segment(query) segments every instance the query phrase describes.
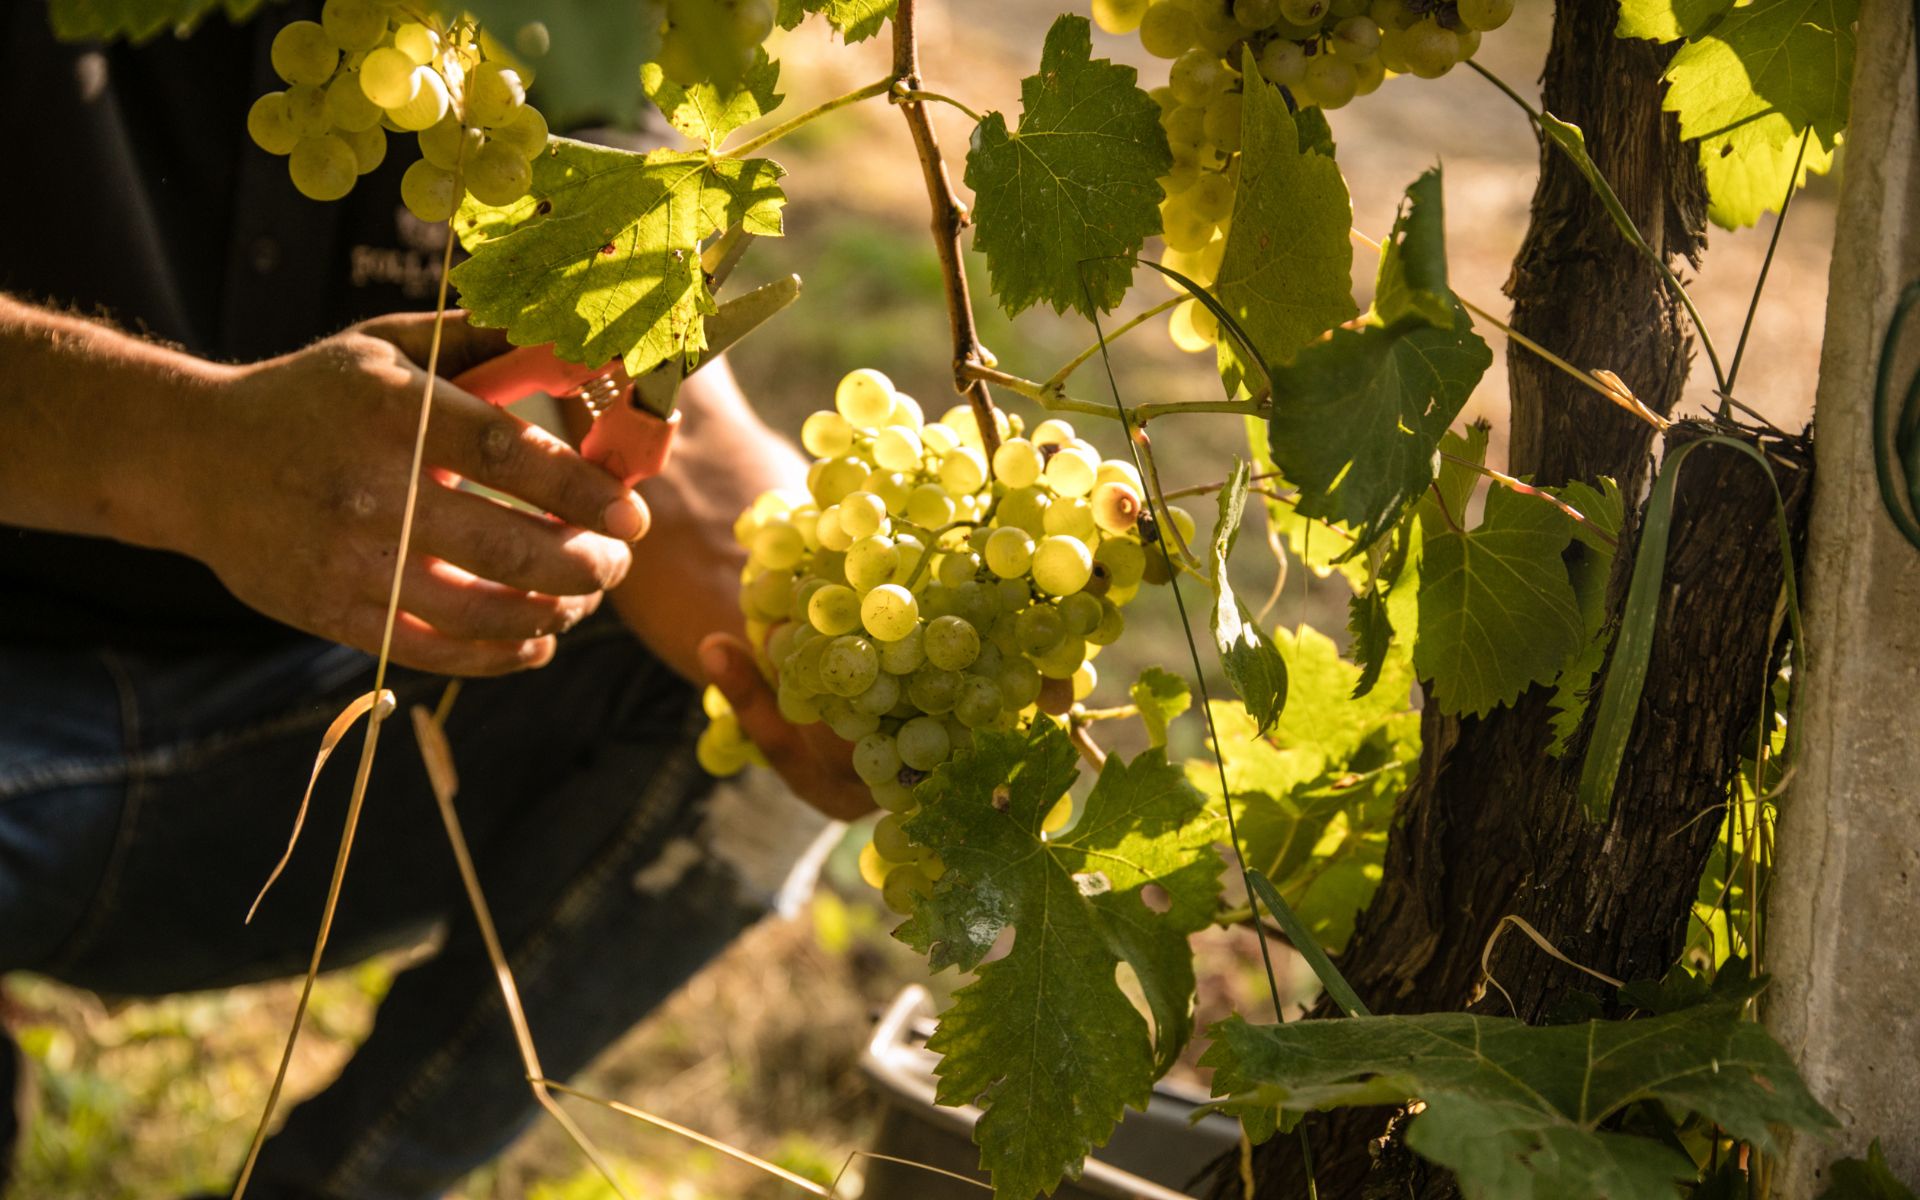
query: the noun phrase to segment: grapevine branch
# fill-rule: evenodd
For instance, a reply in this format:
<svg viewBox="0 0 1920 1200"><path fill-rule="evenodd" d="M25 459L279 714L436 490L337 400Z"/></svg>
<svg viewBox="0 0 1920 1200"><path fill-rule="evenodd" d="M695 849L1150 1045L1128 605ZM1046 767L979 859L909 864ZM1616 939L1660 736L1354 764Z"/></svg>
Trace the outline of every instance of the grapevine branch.
<svg viewBox="0 0 1920 1200"><path fill-rule="evenodd" d="M989 465L999 444L998 419L986 382L967 375L966 364L992 361L978 337L962 255L960 235L967 222L965 207L955 192L936 136L921 99L916 0L899 0L893 20L893 101L902 113L916 147L930 203L932 231L944 281L953 349L954 389L966 397L976 419Z"/></svg>

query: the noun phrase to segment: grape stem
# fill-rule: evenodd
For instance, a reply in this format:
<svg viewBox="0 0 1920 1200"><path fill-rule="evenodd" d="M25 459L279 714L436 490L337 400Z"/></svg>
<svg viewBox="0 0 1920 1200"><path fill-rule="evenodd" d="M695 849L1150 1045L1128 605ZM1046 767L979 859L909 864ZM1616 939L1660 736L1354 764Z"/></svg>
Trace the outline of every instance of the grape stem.
<svg viewBox="0 0 1920 1200"><path fill-rule="evenodd" d="M738 159L746 157L783 138L818 118L858 102L886 94L893 88L894 80L889 76L848 93L832 98L804 111L737 146L718 155L721 159Z"/></svg>
<svg viewBox="0 0 1920 1200"><path fill-rule="evenodd" d="M916 87L910 90L895 90L896 102L905 103L937 102L946 104L962 112L977 123L984 119L982 115L961 101L950 96L921 88Z"/></svg>
<svg viewBox="0 0 1920 1200"><path fill-rule="evenodd" d="M1070 720L1069 738L1082 758L1097 772L1104 768L1107 756L1105 751L1095 740L1088 725Z"/></svg>
<svg viewBox="0 0 1920 1200"><path fill-rule="evenodd" d="M1444 460L1472 471L1519 494L1543 500L1557 508L1565 515L1589 529L1598 537L1617 550L1619 545L1617 537L1607 532L1574 507L1550 493L1497 470L1442 450L1439 455Z"/></svg>
<svg viewBox="0 0 1920 1200"><path fill-rule="evenodd" d="M917 97L921 80L917 34L917 0L898 0L893 19L893 81L890 98L902 114L916 147L931 208L931 227L945 287L951 334L953 378L956 391L965 396L977 421L989 470L999 443L998 417L986 383L965 373L967 363L992 361L978 336L961 252L960 235L967 222L965 208L957 196L924 104Z"/></svg>
<svg viewBox="0 0 1920 1200"><path fill-rule="evenodd" d="M1181 293L1143 311L1116 327L1105 339L1109 344L1142 325L1153 317L1166 312L1175 307L1188 297ZM1055 372L1042 386L1050 390L1063 394L1066 380L1100 351L1100 342L1095 342Z"/></svg>

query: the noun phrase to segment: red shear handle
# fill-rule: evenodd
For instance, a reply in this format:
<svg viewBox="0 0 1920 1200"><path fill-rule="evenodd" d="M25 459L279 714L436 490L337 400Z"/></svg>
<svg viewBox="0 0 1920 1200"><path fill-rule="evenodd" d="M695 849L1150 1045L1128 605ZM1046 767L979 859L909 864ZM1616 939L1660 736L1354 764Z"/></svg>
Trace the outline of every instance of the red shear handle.
<svg viewBox="0 0 1920 1200"><path fill-rule="evenodd" d="M629 487L658 473L665 467L680 420L678 411L664 420L634 405L630 386L597 418L582 441L582 456L604 467ZM453 381L457 386L496 405L504 407L536 392L559 396L575 393L605 371L561 360L552 353L550 345L518 348L464 372Z"/></svg>

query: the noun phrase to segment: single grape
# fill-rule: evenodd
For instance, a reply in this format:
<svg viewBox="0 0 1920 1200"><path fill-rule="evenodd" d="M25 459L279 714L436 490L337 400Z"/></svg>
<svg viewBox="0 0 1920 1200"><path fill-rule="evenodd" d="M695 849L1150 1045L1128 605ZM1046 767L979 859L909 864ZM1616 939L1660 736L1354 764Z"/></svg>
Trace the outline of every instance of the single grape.
<svg viewBox="0 0 1920 1200"><path fill-rule="evenodd" d="M1094 22L1106 33L1119 35L1133 32L1139 27L1149 7L1149 0L1092 0L1092 14Z"/></svg>
<svg viewBox="0 0 1920 1200"><path fill-rule="evenodd" d="M333 135L301 138L289 155L289 172L296 189L303 195L316 201L332 201L344 197L352 188L358 173L354 152L344 139Z"/></svg>
<svg viewBox="0 0 1920 1200"><path fill-rule="evenodd" d="M1280 18L1294 24L1306 26L1317 26L1326 16L1329 6L1329 0L1280 0Z"/></svg>
<svg viewBox="0 0 1920 1200"><path fill-rule="evenodd" d="M917 807L912 789L900 783L896 780L869 785L869 790L877 805L890 812L905 813Z"/></svg>
<svg viewBox="0 0 1920 1200"><path fill-rule="evenodd" d="M878 653L872 642L863 637L848 635L834 638L822 654L819 668L822 681L827 685L827 690L838 696L850 698L857 696L873 686L879 673Z"/></svg>
<svg viewBox="0 0 1920 1200"><path fill-rule="evenodd" d="M289 84L323 85L331 78L340 58L338 49L321 24L307 20L298 20L288 24L275 35L270 51L271 63L276 73Z"/></svg>
<svg viewBox="0 0 1920 1200"><path fill-rule="evenodd" d="M366 175L379 167L384 160L387 149L387 135L383 129L375 127L358 131L344 130L336 134L347 142L355 157L357 175Z"/></svg>
<svg viewBox="0 0 1920 1200"><path fill-rule="evenodd" d="M1003 663L990 674L970 675L962 684L953 712L962 724L973 729L988 725L996 720L1004 709L1004 699L997 682L999 671L1005 668Z"/></svg>
<svg viewBox="0 0 1920 1200"><path fill-rule="evenodd" d="M882 468L877 468L867 476L861 489L881 498L889 517L904 515L915 481L915 474Z"/></svg>
<svg viewBox="0 0 1920 1200"><path fill-rule="evenodd" d="M853 425L869 429L883 426L892 410L894 401L894 391L891 381L876 369L864 368L850 373L841 380L836 390L835 400L836 408Z"/></svg>
<svg viewBox="0 0 1920 1200"><path fill-rule="evenodd" d="M1063 625L1071 635L1086 638L1098 628L1104 609L1101 599L1082 591L1063 599L1058 608Z"/></svg>
<svg viewBox="0 0 1920 1200"><path fill-rule="evenodd" d="M1472 31L1492 31L1504 25L1512 15L1515 7L1514 0L1457 0L1457 9L1460 22Z"/></svg>
<svg viewBox="0 0 1920 1200"><path fill-rule="evenodd" d="M953 520L955 507L953 501L944 488L935 483L925 483L916 487L909 496L906 511L907 520L927 530L938 530Z"/></svg>
<svg viewBox="0 0 1920 1200"><path fill-rule="evenodd" d="M1203 175L1183 198L1199 217L1216 224L1229 216L1233 207L1235 191L1233 182L1224 174L1208 173Z"/></svg>
<svg viewBox="0 0 1920 1200"><path fill-rule="evenodd" d="M511 148L491 141L481 147L464 169L464 177L468 190L482 203L497 206L511 204L526 194L531 185L531 173L528 162Z"/></svg>
<svg viewBox="0 0 1920 1200"><path fill-rule="evenodd" d="M390 111L403 108L414 99L421 82L414 72L415 63L398 49L388 46L372 50L361 63L358 74L360 85L369 100L381 109Z"/></svg>
<svg viewBox="0 0 1920 1200"><path fill-rule="evenodd" d="M845 496L862 487L869 470L860 460L848 457L840 457L816 465L818 469L811 488L812 494L821 505L838 504Z"/></svg>
<svg viewBox="0 0 1920 1200"><path fill-rule="evenodd" d="M1292 88L1298 87L1305 79L1308 63L1308 58L1303 47L1296 42L1277 38L1268 44L1260 53L1258 64L1260 72L1269 82Z"/></svg>
<svg viewBox="0 0 1920 1200"><path fill-rule="evenodd" d="M1200 251L1213 239L1216 223L1203 217L1187 200L1190 189L1163 202L1160 206L1162 221L1162 239L1170 250L1188 253Z"/></svg>
<svg viewBox="0 0 1920 1200"><path fill-rule="evenodd" d="M1097 478L1099 460L1096 455L1076 446L1066 446L1057 451L1048 462L1045 475L1048 485L1061 497L1081 497L1091 493Z"/></svg>
<svg viewBox="0 0 1920 1200"><path fill-rule="evenodd" d="M907 698L924 713L937 715L949 712L957 701L960 688L965 678L960 673L939 668L927 663L915 670L907 679Z"/></svg>
<svg viewBox="0 0 1920 1200"><path fill-rule="evenodd" d="M916 538L909 534L900 534L893 539L898 558L890 582L905 585L919 574L919 565L927 552L925 546Z"/></svg>
<svg viewBox="0 0 1920 1200"><path fill-rule="evenodd" d="M862 848L858 857L858 869L862 879L876 890L881 889L889 872L893 869L893 865L886 862L877 849L870 842Z"/></svg>
<svg viewBox="0 0 1920 1200"><path fill-rule="evenodd" d="M1148 53L1158 58L1173 59L1194 45L1199 33L1199 28L1193 16L1184 5L1173 0L1161 0L1151 5L1143 15L1139 30L1141 45Z"/></svg>
<svg viewBox="0 0 1920 1200"><path fill-rule="evenodd" d="M1184 104L1204 106L1229 83L1231 76L1226 66L1217 55L1205 49L1197 47L1184 52L1174 60L1170 68L1169 83L1176 98Z"/></svg>
<svg viewBox="0 0 1920 1200"><path fill-rule="evenodd" d="M1358 77L1353 67L1332 54L1321 54L1313 59L1309 65L1306 78L1301 87L1302 95L1324 110L1331 110L1343 107L1352 100L1357 90Z"/></svg>
<svg viewBox="0 0 1920 1200"><path fill-rule="evenodd" d="M816 458L826 459L846 455L852 448L854 436L853 426L838 411L815 411L804 422L801 429L801 445Z"/></svg>
<svg viewBox="0 0 1920 1200"><path fill-rule="evenodd" d="M1091 662L1083 662L1074 672L1071 678L1073 700L1077 702L1086 700L1096 688L1098 680L1097 670Z"/></svg>
<svg viewBox="0 0 1920 1200"><path fill-rule="evenodd" d="M732 717L716 720L701 733L696 742L696 759L703 770L716 777L727 777L738 773L748 765L749 757L748 745L741 736L736 722L731 724Z"/></svg>
<svg viewBox="0 0 1920 1200"><path fill-rule="evenodd" d="M516 31L514 41L515 50L522 56L535 59L544 57L551 50L551 36L548 27L542 21L530 21L523 25Z"/></svg>
<svg viewBox="0 0 1920 1200"><path fill-rule="evenodd" d="M918 770L930 771L948 758L952 747L945 723L933 717L919 717L906 722L897 733L897 747L903 764Z"/></svg>
<svg viewBox="0 0 1920 1200"><path fill-rule="evenodd" d="M294 130L286 93L282 92L270 92L259 97L248 110L247 123L249 135L256 144L269 153L276 155L288 155L299 140L300 135Z"/></svg>
<svg viewBox="0 0 1920 1200"><path fill-rule="evenodd" d="M332 123L328 117L325 90L311 85L296 85L286 91L289 119L293 130L298 138L321 136L332 132Z"/></svg>
<svg viewBox="0 0 1920 1200"><path fill-rule="evenodd" d="M896 426L888 426L875 437L872 452L875 462L889 470L902 472L917 471L921 465L923 446L918 433L912 429Z"/></svg>
<svg viewBox="0 0 1920 1200"><path fill-rule="evenodd" d="M894 737L876 732L860 738L854 745L852 759L855 771L864 782L874 785L896 780L902 763Z"/></svg>
<svg viewBox="0 0 1920 1200"><path fill-rule="evenodd" d="M1044 685L1043 678L1036 667L1028 661L1018 659L1007 661L995 680L1003 700L1005 708L1017 711L1036 702Z"/></svg>
<svg viewBox="0 0 1920 1200"><path fill-rule="evenodd" d="M1162 124L1177 158L1182 157L1182 147L1188 157L1198 152L1198 148L1205 142L1205 108L1197 105L1184 105L1171 111L1164 117Z"/></svg>
<svg viewBox="0 0 1920 1200"><path fill-rule="evenodd" d="M450 107L450 99L444 81L438 73L427 67L417 65L412 72L418 84L411 100L397 108L388 109L388 118L402 130L417 132L432 126L446 115Z"/></svg>
<svg viewBox="0 0 1920 1200"><path fill-rule="evenodd" d="M1049 535L1039 540L1033 553L1032 576L1036 585L1044 591L1054 595L1067 595L1084 589L1092 575L1092 554L1085 542L1078 538L1065 535Z"/></svg>
<svg viewBox="0 0 1920 1200"><path fill-rule="evenodd" d="M1269 27L1282 16L1279 0L1234 0L1232 10L1235 21L1248 30L1258 31Z"/></svg>
<svg viewBox="0 0 1920 1200"><path fill-rule="evenodd" d="M996 515L998 526L1021 529L1034 538L1044 533L1045 514L1052 502L1050 497L1042 488L1030 487L1007 492L1001 499Z"/></svg>
<svg viewBox="0 0 1920 1200"><path fill-rule="evenodd" d="M925 663L924 640L924 627L917 625L904 636L892 641L883 641L879 647L881 664L884 670L894 675L908 675Z"/></svg>
<svg viewBox="0 0 1920 1200"><path fill-rule="evenodd" d="M1090 542L1095 536L1097 528L1091 505L1085 497L1074 497L1057 501L1048 508L1043 521L1045 534L1060 534L1076 537Z"/></svg>
<svg viewBox="0 0 1920 1200"><path fill-rule="evenodd" d="M1378 89L1385 80L1386 68L1383 58L1378 55L1355 64L1356 84L1356 96L1362 96L1371 94Z"/></svg>
<svg viewBox="0 0 1920 1200"><path fill-rule="evenodd" d="M919 431L925 424L924 414L918 402L909 394L895 392L894 406L888 417L888 425Z"/></svg>
<svg viewBox="0 0 1920 1200"><path fill-rule="evenodd" d="M903 864L890 871L880 889L883 903L892 911L901 916L911 916L920 902L933 895L933 884L916 864Z"/></svg>
<svg viewBox="0 0 1920 1200"><path fill-rule="evenodd" d="M1370 18L1363 16L1354 16L1340 21L1333 29L1328 43L1332 51L1338 57L1355 64L1375 56L1379 50L1381 30Z"/></svg>
<svg viewBox="0 0 1920 1200"><path fill-rule="evenodd" d="M531 105L524 105L509 121L491 128L489 135L491 139L509 147L523 158L533 160L547 147L550 134L548 123L539 110Z"/></svg>
<svg viewBox="0 0 1920 1200"><path fill-rule="evenodd" d="M886 584L875 588L859 601L858 620L872 636L883 642L893 641L904 637L917 628L919 616L917 599L905 587L892 584Z"/></svg>
<svg viewBox="0 0 1920 1200"><path fill-rule="evenodd" d="M878 673L870 686L851 701L854 711L878 717L885 715L899 703L903 694L902 686L898 677L883 671Z"/></svg>
<svg viewBox="0 0 1920 1200"><path fill-rule="evenodd" d="M1044 678L1063 680L1070 679L1073 673L1086 658L1087 644L1085 639L1076 635L1068 635L1057 646L1045 653L1032 657L1033 664Z"/></svg>
<svg viewBox="0 0 1920 1200"><path fill-rule="evenodd" d="M416 65L424 65L430 62L438 52L440 39L434 31L423 24L410 22L400 25L395 31L392 45Z"/></svg>
<svg viewBox="0 0 1920 1200"><path fill-rule="evenodd" d="M1133 587L1139 583L1145 569L1147 553L1140 543L1130 538L1110 537L1103 540L1095 553L1095 561L1106 568L1112 585L1120 588Z"/></svg>
<svg viewBox="0 0 1920 1200"><path fill-rule="evenodd" d="M947 554L940 560L936 570L936 576L941 584L949 588L956 588L975 579L981 567L981 558L971 551L956 551Z"/></svg>
<svg viewBox="0 0 1920 1200"><path fill-rule="evenodd" d="M891 539L878 535L870 535L854 542L847 552L845 571L850 585L863 594L875 587L891 581L899 564L899 553Z"/></svg>
<svg viewBox="0 0 1920 1200"><path fill-rule="evenodd" d="M1026 575L1031 562L1034 541L1022 528L1004 527L993 531L988 539L984 555L985 564L995 575L1003 579L1013 579Z"/></svg>
<svg viewBox="0 0 1920 1200"><path fill-rule="evenodd" d="M326 0L321 13L320 22L329 38L336 46L350 53L370 50L381 43L388 29L388 17L382 6L373 0Z"/></svg>
<svg viewBox="0 0 1920 1200"><path fill-rule="evenodd" d="M928 623L924 632L924 647L927 658L934 666L951 671L963 671L980 655L981 641L977 628L962 617L950 615L936 618Z"/></svg>
<svg viewBox="0 0 1920 1200"><path fill-rule="evenodd" d="M823 721L832 732L843 741L854 743L865 737L880 731L881 719L852 709L847 699L827 694L819 699Z"/></svg>
<svg viewBox="0 0 1920 1200"><path fill-rule="evenodd" d="M946 455L942 460L938 473L941 484L951 493L958 495L973 493L983 486L987 477L987 469L984 457L980 451L970 446L961 446Z"/></svg>
<svg viewBox="0 0 1920 1200"><path fill-rule="evenodd" d="M449 113L436 124L418 133L417 138L423 159L446 171L458 171L463 164L470 163L484 141L484 135L476 128L465 128L456 114Z"/></svg>
<svg viewBox="0 0 1920 1200"><path fill-rule="evenodd" d="M505 124L518 114L526 100L525 86L518 72L505 64L490 61L482 63L468 74L465 95L465 115L470 123L490 127Z"/></svg>
<svg viewBox="0 0 1920 1200"><path fill-rule="evenodd" d="M808 603L808 618L813 627L823 634L836 635L851 633L861 625L862 610L860 597L849 587L839 584L830 584L815 592Z"/></svg>
<svg viewBox="0 0 1920 1200"><path fill-rule="evenodd" d="M770 35L776 24L776 11L771 0L735 0L731 32L734 41L743 46L756 46Z"/></svg>
<svg viewBox="0 0 1920 1200"><path fill-rule="evenodd" d="M1217 94L1209 103L1205 112L1204 130L1206 141L1216 146L1224 153L1236 153L1241 149L1244 108L1244 97L1242 93L1228 91Z"/></svg>
<svg viewBox="0 0 1920 1200"><path fill-rule="evenodd" d="M750 560L765 567L780 570L791 570L799 565L805 553L804 541L798 531L790 524L782 522L765 525L754 534L750 551Z"/></svg>
<svg viewBox="0 0 1920 1200"><path fill-rule="evenodd" d="M401 197L409 212L418 219L429 224L437 224L450 220L458 210L461 199L461 190L454 174L423 159L411 164L401 178Z"/></svg>
<svg viewBox="0 0 1920 1200"><path fill-rule="evenodd" d="M789 685L784 679L777 692L777 706L782 717L790 723L797 725L805 725L818 722L822 716L813 695L796 685Z"/></svg>
<svg viewBox="0 0 1920 1200"><path fill-rule="evenodd" d="M885 502L878 496L866 491L854 491L843 497L839 504L839 521L842 529L850 536L855 539L879 533L887 520L887 508Z"/></svg>
<svg viewBox="0 0 1920 1200"><path fill-rule="evenodd" d="M998 447L992 460L993 472L997 479L1011 489L1022 489L1032 486L1039 480L1043 464L1040 454L1031 442L1023 438L1009 438Z"/></svg>
<svg viewBox="0 0 1920 1200"><path fill-rule="evenodd" d="M1015 636L1019 648L1027 654L1041 654L1057 646L1066 635L1064 620L1055 606L1042 604L1034 606L1018 614L1015 619Z"/></svg>
<svg viewBox="0 0 1920 1200"><path fill-rule="evenodd" d="M1450 70L1462 58L1460 36L1430 18L1407 28L1399 40L1398 48L1411 73L1422 78L1436 78Z"/></svg>
<svg viewBox="0 0 1920 1200"><path fill-rule="evenodd" d="M1212 348L1215 344L1212 331L1203 328L1203 319L1210 315L1193 299L1188 299L1175 307L1169 318L1169 335L1177 348L1188 353L1198 353Z"/></svg>

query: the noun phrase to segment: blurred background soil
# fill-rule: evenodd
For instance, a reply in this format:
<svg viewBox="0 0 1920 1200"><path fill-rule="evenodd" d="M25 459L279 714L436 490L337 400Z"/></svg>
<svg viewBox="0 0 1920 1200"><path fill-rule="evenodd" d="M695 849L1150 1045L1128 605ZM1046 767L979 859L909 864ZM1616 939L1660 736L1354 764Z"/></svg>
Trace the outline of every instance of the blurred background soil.
<svg viewBox="0 0 1920 1200"><path fill-rule="evenodd" d="M893 923L851 868L864 830L855 828L834 858L817 899L797 919L769 919L594 1065L581 1086L684 1123L825 1181L873 1132L878 1103L856 1068L872 1015L910 981L948 989L887 935ZM226 1187L258 1114L298 988L291 982L119 1007L36 978L8 980L3 1014L34 1062L35 1111L14 1194L24 1200L140 1200ZM812 125L771 152L788 168L787 239L758 244L741 270L750 281L792 271L805 279L803 300L735 354L734 368L769 422L791 434L853 366L877 366L936 413L951 403L944 304L918 168L898 114L873 101ZM1525 227L1539 152L1523 113L1478 76L1461 70L1440 81L1397 80L1331 117L1360 230L1378 235L1389 226L1402 189L1436 160L1444 165L1453 282L1459 292L1495 313L1508 308L1500 289ZM1818 180L1795 204L1741 370L1742 399L1784 426L1808 418L1817 369L1833 217L1833 180ZM981 108L1018 112L1018 80L1032 69L1056 5L1022 0L950 0L925 4L927 85ZM582 1119L620 1158L639 1194L672 1200L797 1194L705 1149L601 1111ZM404 956L396 954L323 979L292 1076L292 1097L316 1089L347 1056ZM556 1129L542 1124L454 1193L465 1200L595 1200L609 1194ZM774 40L791 112L887 74L885 39L843 48L815 23ZM1010 323L987 298L985 262L970 260L984 337L1007 370L1041 379L1093 340L1087 321L1035 310ZM1713 237L1693 292L1725 355L1736 341L1773 224ZM1156 320L1114 346L1112 358L1127 400L1198 400L1219 394L1209 363L1177 352ZM1167 487L1218 480L1247 445L1238 418L1194 417L1157 424L1155 446ZM1151 591L1130 609L1131 636L1101 657L1102 697L1117 704L1140 666L1185 661L1169 597ZM1264 1000L1257 960L1245 936L1217 932L1201 938L1202 1022ZM1531 2L1484 45L1480 60L1522 92L1536 97L1550 7ZM1269 619L1338 631L1344 623L1344 587L1295 569ZM1494 461L1504 459L1505 363L1499 355L1470 408L1495 422ZM1276 571L1250 538L1235 570L1243 595L1266 597ZM1096 34L1096 52L1141 66L1149 86L1163 81L1165 65L1146 59L1133 39ZM964 117L936 105L934 115L957 180L970 131ZM1357 250L1353 273L1363 306L1372 283L1373 255ZM1152 275L1127 302L1130 313L1166 297ZM1104 399L1104 380L1092 369L1075 377L1077 394ZM1694 406L1711 400L1703 368L1687 391ZM1190 717L1184 748L1201 752Z"/></svg>

